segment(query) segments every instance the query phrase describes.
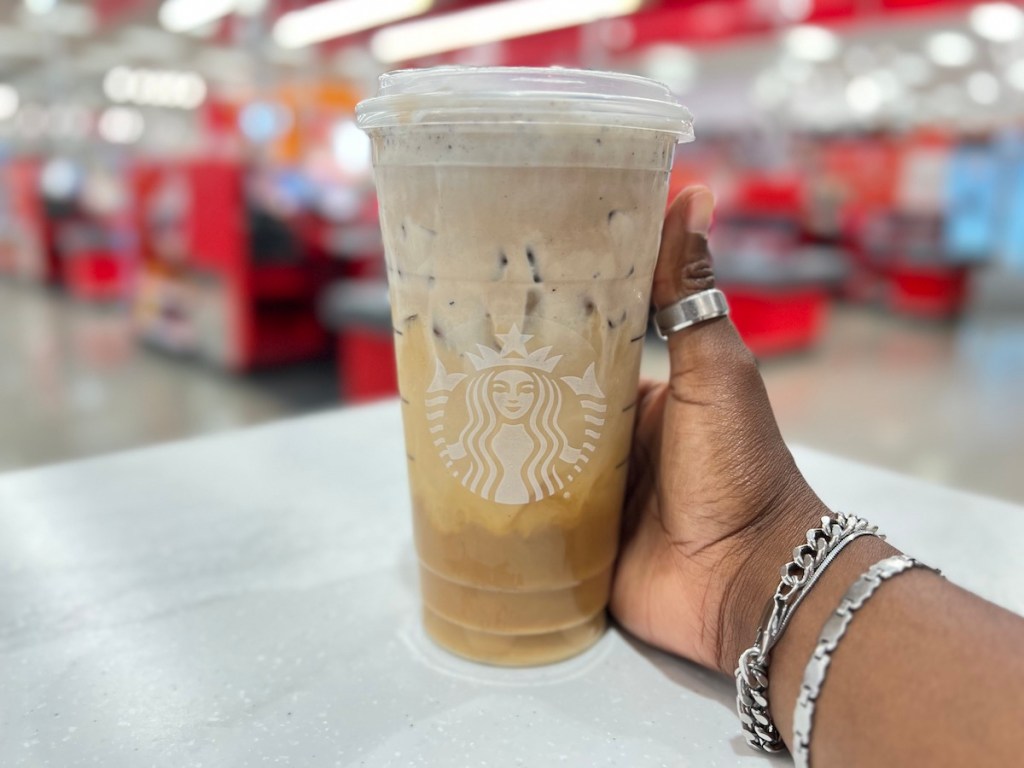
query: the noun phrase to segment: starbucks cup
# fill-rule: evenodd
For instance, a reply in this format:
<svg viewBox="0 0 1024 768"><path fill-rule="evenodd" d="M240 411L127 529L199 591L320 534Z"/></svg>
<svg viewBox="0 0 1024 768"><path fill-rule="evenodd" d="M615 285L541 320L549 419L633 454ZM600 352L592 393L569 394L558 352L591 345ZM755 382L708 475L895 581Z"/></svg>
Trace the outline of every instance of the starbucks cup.
<svg viewBox="0 0 1024 768"><path fill-rule="evenodd" d="M425 629L437 643L460 656L501 665L540 664L570 657L591 645L602 633L616 553L650 292L675 145L693 139L690 114L662 84L634 76L564 69L442 67L383 74L377 95L358 104L358 122L371 139L389 284Z"/></svg>

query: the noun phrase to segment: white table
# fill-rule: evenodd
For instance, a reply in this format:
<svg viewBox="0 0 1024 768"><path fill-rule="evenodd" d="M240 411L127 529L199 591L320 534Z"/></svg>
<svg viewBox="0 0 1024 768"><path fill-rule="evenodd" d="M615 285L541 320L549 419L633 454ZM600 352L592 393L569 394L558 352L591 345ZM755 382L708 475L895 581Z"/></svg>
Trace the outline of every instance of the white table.
<svg viewBox="0 0 1024 768"><path fill-rule="evenodd" d="M398 406L392 403L0 477L0 765L41 767L252 766L681 766L757 765L767 761L745 747L733 712L732 682L642 645L613 629L591 652L564 664L538 670L495 670L452 659L426 642L418 628L416 584ZM807 450L797 450L798 462L829 504L868 515L889 533L891 542L944 569L950 578L1017 612L1024 612L1024 510L1008 504L958 493Z"/></svg>

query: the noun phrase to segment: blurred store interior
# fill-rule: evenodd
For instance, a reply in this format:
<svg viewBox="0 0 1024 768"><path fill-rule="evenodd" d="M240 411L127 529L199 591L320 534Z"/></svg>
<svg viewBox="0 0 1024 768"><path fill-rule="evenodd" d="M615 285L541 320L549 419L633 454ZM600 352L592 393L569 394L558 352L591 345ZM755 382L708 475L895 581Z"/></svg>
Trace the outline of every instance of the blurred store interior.
<svg viewBox="0 0 1024 768"><path fill-rule="evenodd" d="M773 403L787 439L943 484L1024 502L1024 10L1014 4L920 0L276 0L8 0L0 5L0 472L38 466L393 396L396 385L368 142L355 126L353 108L386 69L442 63L570 66L634 72L667 82L695 113L697 141L679 149L671 188L702 180L720 201L712 245L738 328L759 357ZM668 368L662 344L652 335L645 350L645 373L664 377Z"/></svg>

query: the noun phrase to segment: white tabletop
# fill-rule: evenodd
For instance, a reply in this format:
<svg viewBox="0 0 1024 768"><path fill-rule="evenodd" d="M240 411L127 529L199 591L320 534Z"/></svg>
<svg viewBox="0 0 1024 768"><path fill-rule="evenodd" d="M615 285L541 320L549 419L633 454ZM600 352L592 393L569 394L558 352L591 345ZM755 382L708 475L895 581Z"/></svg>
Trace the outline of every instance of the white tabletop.
<svg viewBox="0 0 1024 768"><path fill-rule="evenodd" d="M43 766L304 766L698 766L757 765L768 761L745 747L733 711L732 682L645 646L614 629L583 657L539 670L496 670L453 659L424 640L417 623L417 593L398 406L392 403L0 477L0 766ZM951 491L800 448L799 463L828 504L866 515L883 527L893 543L942 568L950 578L1017 612L1024 612L1024 510L1012 505Z"/></svg>

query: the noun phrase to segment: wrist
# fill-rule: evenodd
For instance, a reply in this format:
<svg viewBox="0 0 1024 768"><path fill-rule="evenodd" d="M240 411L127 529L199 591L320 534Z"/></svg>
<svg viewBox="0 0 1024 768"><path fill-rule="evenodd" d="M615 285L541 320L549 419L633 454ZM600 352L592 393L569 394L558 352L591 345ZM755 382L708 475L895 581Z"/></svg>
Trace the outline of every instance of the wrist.
<svg viewBox="0 0 1024 768"><path fill-rule="evenodd" d="M731 676L741 653L753 643L767 604L779 583L780 567L792 558L794 548L803 543L806 531L819 525L821 517L832 513L799 475L795 490L777 496L769 507L757 515L754 521L742 534L741 551L732 577L727 584L719 607L717 664L720 671Z"/></svg>

